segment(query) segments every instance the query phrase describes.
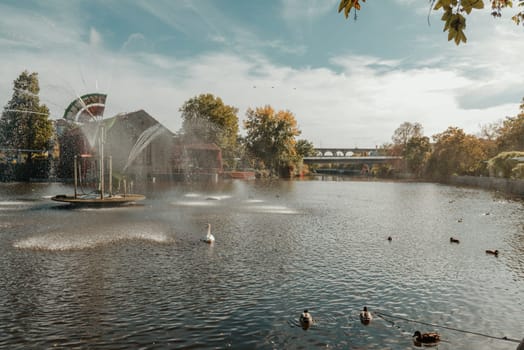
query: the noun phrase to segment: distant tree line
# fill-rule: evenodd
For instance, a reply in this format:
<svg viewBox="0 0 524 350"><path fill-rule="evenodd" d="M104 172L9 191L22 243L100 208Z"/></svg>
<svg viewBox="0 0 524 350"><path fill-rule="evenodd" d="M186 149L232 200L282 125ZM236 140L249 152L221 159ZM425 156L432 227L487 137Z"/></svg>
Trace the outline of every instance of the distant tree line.
<svg viewBox="0 0 524 350"><path fill-rule="evenodd" d="M422 133L423 129L421 124L417 123L404 122L396 129L392 137L393 143L385 147L391 155L399 155L404 157L405 170L418 177L436 180L443 180L453 175L496 176L499 177L524 179L524 162L518 160L524 158L524 97L519 112L515 117L507 117L500 121L482 127L479 135L466 134L461 128L449 126L444 132L433 135L431 139Z"/></svg>
<svg viewBox="0 0 524 350"><path fill-rule="evenodd" d="M231 168L250 168L258 170L266 176L292 176L303 170L303 157L314 154L314 146L310 141L296 139L302 133L298 128L296 119L291 111L275 111L270 105L247 110L246 119L243 124L245 131L245 136L239 135L238 109L224 104L221 99L210 94L202 94L186 101L180 110L183 122L180 132L182 138L187 142L214 143L222 149L225 166Z"/></svg>
<svg viewBox="0 0 524 350"><path fill-rule="evenodd" d="M243 124L245 135L239 133L238 108L225 104L220 98L210 94L201 94L186 101L180 108L182 126L178 133L180 141L186 144L203 143L216 144L222 151L224 164L228 169L249 168L254 169L264 176L290 176L309 171L303 163L303 157L315 155L314 145L306 139L298 139L301 133L294 114L290 111L276 110L269 105L248 109ZM423 126L419 123L404 122L394 132L391 143L381 147L389 155L402 156L404 161L400 171L408 172L417 177L439 180L455 175L476 175L524 178L524 164L515 159L524 156L524 97L517 116L483 126L478 136L466 134L462 129L452 126L431 138L423 135ZM55 154L57 136L49 116L49 109L39 101L38 74L25 71L14 81L13 95L4 108L0 120L0 180L28 180L32 178L47 178L51 172L50 161ZM379 169L378 175L386 175L390 173L387 169Z"/></svg>
<svg viewBox="0 0 524 350"><path fill-rule="evenodd" d="M239 134L238 108L224 104L220 98L210 94L201 94L186 101L180 109L182 121L182 126L178 133L180 143L189 144L204 143L217 145L221 150L225 167L231 169L239 167L256 169L266 176L292 176L303 170L303 156L313 155L314 147L310 141L296 139L300 134L295 117L291 111L275 111L270 105L248 110L246 114L247 118L244 122L245 136ZM52 122L49 117L49 109L39 101L39 87L38 74L25 71L14 81L12 97L3 109L0 119L0 180L9 181L25 181L36 178L45 179L49 177L54 150L58 141ZM66 149L77 149L77 147L66 147ZM59 140L63 143L69 140Z"/></svg>

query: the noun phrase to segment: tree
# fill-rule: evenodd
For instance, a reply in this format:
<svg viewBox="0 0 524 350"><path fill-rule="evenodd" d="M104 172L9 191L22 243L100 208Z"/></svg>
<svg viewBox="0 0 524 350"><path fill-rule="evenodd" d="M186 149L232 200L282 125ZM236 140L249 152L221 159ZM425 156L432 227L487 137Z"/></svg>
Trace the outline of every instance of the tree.
<svg viewBox="0 0 524 350"><path fill-rule="evenodd" d="M442 11L442 15L441 19L444 23L444 31L448 31L448 41L454 40L457 45L467 41L464 31L466 27L466 19L462 13L469 15L474 10L484 9L484 0L430 0L430 8L434 11ZM360 0L341 0L338 9L339 13L343 11L347 19L352 9L354 9L354 18L357 19L357 13L361 8ZM514 1L508 0L491 0L491 15L494 17L501 17L503 8L512 7ZM520 11L511 18L518 25L524 22L524 11ZM524 6L524 0L518 0L518 6ZM362 0L364 3L366 0Z"/></svg>
<svg viewBox="0 0 524 350"><path fill-rule="evenodd" d="M454 127L449 127L446 131L433 136L435 143L433 150L428 163L428 171L430 176L439 179L444 179L454 174L461 175L478 175L484 167L483 163L487 155L484 143L479 139L472 135L467 135L462 129Z"/></svg>
<svg viewBox="0 0 524 350"><path fill-rule="evenodd" d="M524 151L524 97L520 106L520 113L515 117L507 117L502 123L498 131L498 136L496 141L498 150L501 151Z"/></svg>
<svg viewBox="0 0 524 350"><path fill-rule="evenodd" d="M316 155L315 150L313 143L309 141L304 139L301 139L296 142L296 147L295 145L297 155L301 158L305 157L314 156Z"/></svg>
<svg viewBox="0 0 524 350"><path fill-rule="evenodd" d="M421 124L416 122L415 123L407 122L403 122L394 132L392 138L393 144L388 147L388 154L392 156L401 156L406 159L406 152L407 146L410 140L415 137L422 137L423 129ZM409 169L409 165L406 160L406 162L399 162L398 166L401 171L405 171L407 166Z"/></svg>
<svg viewBox="0 0 524 350"><path fill-rule="evenodd" d="M394 144L400 146L401 152L402 154L405 149L410 139L414 137L422 137L423 129L422 125L418 122L412 123L408 122L404 122L395 130L393 135L392 140Z"/></svg>
<svg viewBox="0 0 524 350"><path fill-rule="evenodd" d="M33 155L36 150L46 151L50 148L51 138L53 134L52 122L49 119L49 110L47 106L41 105L38 94L40 89L39 87L38 74L25 71L14 81L13 95L4 108L0 121L0 144L7 148L27 150L27 171L32 172ZM24 177L31 176L28 172Z"/></svg>
<svg viewBox="0 0 524 350"><path fill-rule="evenodd" d="M521 178L519 163L515 158L520 157L524 157L524 152L512 151L510 152L502 152L488 161L488 169L490 173L490 176L509 178L512 177Z"/></svg>
<svg viewBox="0 0 524 350"><path fill-rule="evenodd" d="M296 143L295 137L301 133L297 126L297 123L293 114L288 111L280 111L276 112L269 105L253 109L248 109L246 113L247 119L243 122L247 133L245 140L247 149L254 157L258 159L273 173L284 170L293 164L296 159L297 152L295 147Z"/></svg>
<svg viewBox="0 0 524 350"><path fill-rule="evenodd" d="M431 154L431 147L429 138L425 136L415 136L410 138L407 144L404 152L404 156L409 170L418 177L422 176L424 172L427 162Z"/></svg>
<svg viewBox="0 0 524 350"><path fill-rule="evenodd" d="M237 114L239 109L224 104L221 99L210 94L201 94L186 101L180 110L183 121L182 126L182 132L186 141L192 143L213 143L221 148L226 165L231 166L237 145L237 137L239 128Z"/></svg>

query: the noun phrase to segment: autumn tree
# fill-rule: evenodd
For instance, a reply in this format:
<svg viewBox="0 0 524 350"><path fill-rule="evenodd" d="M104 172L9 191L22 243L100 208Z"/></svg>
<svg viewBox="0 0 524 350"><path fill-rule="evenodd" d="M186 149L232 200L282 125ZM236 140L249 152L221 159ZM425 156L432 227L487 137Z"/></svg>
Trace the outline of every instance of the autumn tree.
<svg viewBox="0 0 524 350"><path fill-rule="evenodd" d="M39 85L38 74L25 71L12 83L14 84L12 97L8 102L4 109L0 118L0 143L4 148L22 150L27 153L26 165L24 174L20 175L24 178L34 176L33 159L36 153L41 154L45 151L49 150L53 131L52 124L49 118L49 110L47 106L40 104L40 100L38 95L40 90Z"/></svg>
<svg viewBox="0 0 524 350"><path fill-rule="evenodd" d="M405 148L404 155L408 169L412 173L419 177L423 175L428 161L431 154L431 150L430 139L425 136L414 136L409 139Z"/></svg>
<svg viewBox="0 0 524 350"><path fill-rule="evenodd" d="M211 94L202 94L187 100L180 109L181 115L183 120L181 132L183 134L185 142L192 143L213 143L221 148L226 165L230 166L233 164L233 160L237 145L237 137L239 129L237 113L238 109L231 106L225 105L221 99Z"/></svg>
<svg viewBox="0 0 524 350"><path fill-rule="evenodd" d="M485 5L483 0L429 0L430 10L437 11L442 13L441 19L444 23L444 27L443 31L448 32L448 41L453 40L458 46L461 42L465 43L467 39L464 31L466 27L466 18L463 14L468 15L474 10L484 9ZM361 9L361 4L367 0L341 0L338 9L338 13L343 12L346 18L348 18L352 10L355 20L357 16L357 12ZM503 9L508 7L512 7L514 1L510 0L490 0L491 8L491 15L494 17L501 17ZM524 22L524 11L519 11L511 19L518 25ZM517 1L519 7L524 6L524 0Z"/></svg>
<svg viewBox="0 0 524 350"><path fill-rule="evenodd" d="M498 136L496 141L499 152L506 151L524 151L524 97L520 106L520 112L517 116L513 117L507 117L502 123L502 124L498 130Z"/></svg>
<svg viewBox="0 0 524 350"><path fill-rule="evenodd" d="M450 127L445 131L433 136L434 142L433 150L428 162L428 171L430 176L439 179L444 179L452 175L478 175L484 166L483 161L486 161L487 154L484 145L481 140L474 136L466 134L462 129L455 127Z"/></svg>
<svg viewBox="0 0 524 350"><path fill-rule="evenodd" d="M492 157L496 155L498 151L497 141L500 136L500 132L502 124L502 121L498 121L496 122L488 123L481 126L479 137L485 144L488 157Z"/></svg>
<svg viewBox="0 0 524 350"><path fill-rule="evenodd" d="M261 161L273 174L284 171L294 164L297 154L295 137L301 133L297 126L296 120L293 114L288 111L276 111L268 105L254 109L248 109L246 113L247 119L243 122L247 133L245 139L247 149L250 154Z"/></svg>

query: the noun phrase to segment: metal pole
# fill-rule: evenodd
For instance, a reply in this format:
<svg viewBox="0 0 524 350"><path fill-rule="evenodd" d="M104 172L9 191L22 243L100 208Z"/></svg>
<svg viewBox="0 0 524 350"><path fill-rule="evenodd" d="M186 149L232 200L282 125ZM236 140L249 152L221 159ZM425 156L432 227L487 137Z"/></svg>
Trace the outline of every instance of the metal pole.
<svg viewBox="0 0 524 350"><path fill-rule="evenodd" d="M78 175L77 164L77 157L75 154L74 159L74 197L76 200L77 196L77 179Z"/></svg>
<svg viewBox="0 0 524 350"><path fill-rule="evenodd" d="M99 138L100 144L99 142L100 148L100 199L104 200L104 139L103 141L104 135L104 129L103 124L100 128L100 133Z"/></svg>
<svg viewBox="0 0 524 350"><path fill-rule="evenodd" d="M109 156L109 197L112 197L112 156Z"/></svg>

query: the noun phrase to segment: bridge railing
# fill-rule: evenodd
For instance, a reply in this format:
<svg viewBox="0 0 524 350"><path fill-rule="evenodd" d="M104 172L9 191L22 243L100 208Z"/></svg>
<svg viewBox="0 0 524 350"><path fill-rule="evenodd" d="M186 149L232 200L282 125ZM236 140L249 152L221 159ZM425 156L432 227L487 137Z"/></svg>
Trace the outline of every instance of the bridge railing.
<svg viewBox="0 0 524 350"><path fill-rule="evenodd" d="M355 156L379 156L384 150L376 148L315 148L315 152L318 157L345 157L350 156L348 157Z"/></svg>

